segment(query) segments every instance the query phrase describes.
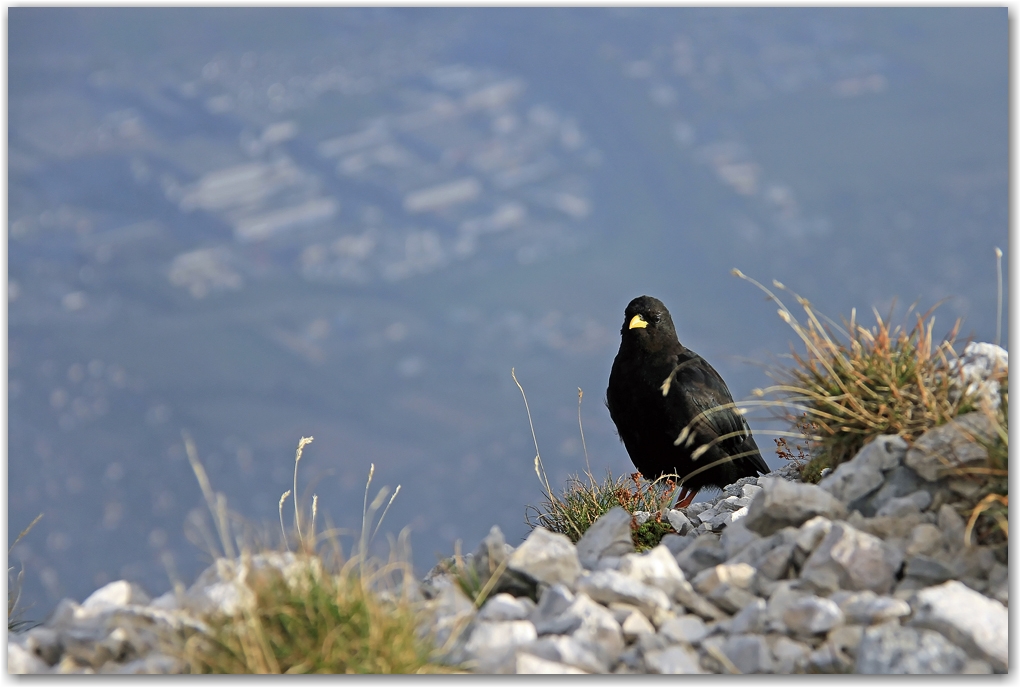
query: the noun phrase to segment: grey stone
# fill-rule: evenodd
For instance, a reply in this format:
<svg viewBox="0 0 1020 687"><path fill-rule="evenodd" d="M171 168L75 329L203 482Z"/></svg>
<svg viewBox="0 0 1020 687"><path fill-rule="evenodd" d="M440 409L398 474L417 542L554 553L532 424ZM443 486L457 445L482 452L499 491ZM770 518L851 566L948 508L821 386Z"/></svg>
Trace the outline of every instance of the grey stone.
<svg viewBox="0 0 1020 687"><path fill-rule="evenodd" d="M943 542L942 533L938 527L930 523L922 523L915 526L912 530L909 538L904 549L904 553L907 558L916 555L932 555L940 551L943 547Z"/></svg>
<svg viewBox="0 0 1020 687"><path fill-rule="evenodd" d="M644 662L640 641L629 646L619 657L616 665L613 669L613 673L618 674L646 674L648 670Z"/></svg>
<svg viewBox="0 0 1020 687"><path fill-rule="evenodd" d="M742 486L741 496L744 498L752 499L756 494L762 490L762 488L756 484L746 484Z"/></svg>
<svg viewBox="0 0 1020 687"><path fill-rule="evenodd" d="M607 673L610 662L619 654L619 650L615 651L611 659L607 656L601 656L598 645L575 637L563 636L548 636L539 639L523 647L522 651L546 660L574 667L589 673Z"/></svg>
<svg viewBox="0 0 1020 687"><path fill-rule="evenodd" d="M933 490L935 485L926 481L920 477L910 468L904 465L899 465L893 470L885 474L883 483L877 491L851 502L848 507L849 510L857 510L867 517L871 517L891 499L904 496L920 489Z"/></svg>
<svg viewBox="0 0 1020 687"><path fill-rule="evenodd" d="M951 386L950 397L955 402L962 394L971 395L977 408L981 408L986 404L991 411L997 410L1001 402L999 378L1008 373L1008 352L993 343L971 342L966 347L963 353L958 359L950 361Z"/></svg>
<svg viewBox="0 0 1020 687"><path fill-rule="evenodd" d="M505 542L505 538L499 527L494 525L472 554L464 557L465 564L470 566L480 583L487 584L495 573L502 571L492 587L492 593L508 593L515 597L528 597L535 598L537 594L537 580L529 575L510 569L507 565L508 560L514 551L513 547ZM434 579L431 586L435 586Z"/></svg>
<svg viewBox="0 0 1020 687"><path fill-rule="evenodd" d="M676 559L679 566L689 579L704 569L726 561L725 551L720 542L719 537L713 534L702 534L692 543L682 550L680 554L676 555Z"/></svg>
<svg viewBox="0 0 1020 687"><path fill-rule="evenodd" d="M731 555L726 561L727 564L746 563L756 568L760 566L764 558L771 550L780 545L787 543L789 534L796 532L795 528L786 528L768 537L758 537L739 550L735 555ZM741 521L733 526L733 530L740 530L752 534ZM723 532L723 540L730 528Z"/></svg>
<svg viewBox="0 0 1020 687"><path fill-rule="evenodd" d="M8 646L7 658L8 666L8 674L39 674L51 672L50 667L48 664L25 647L15 642L9 641Z"/></svg>
<svg viewBox="0 0 1020 687"><path fill-rule="evenodd" d="M852 504L878 489L883 484L883 473L893 469L902 462L908 447L904 439L895 435L884 435L875 438L867 444L850 460L838 466L834 471L819 482L818 486L827 491L845 504Z"/></svg>
<svg viewBox="0 0 1020 687"><path fill-rule="evenodd" d="M926 587L944 582L954 577L953 569L935 558L918 554L907 559L904 572L905 576L918 578Z"/></svg>
<svg viewBox="0 0 1020 687"><path fill-rule="evenodd" d="M719 515L719 510L713 506L713 507L706 509L695 515L691 515L688 511L688 516L693 524L698 525L704 524L706 525L710 523L713 519Z"/></svg>
<svg viewBox="0 0 1020 687"><path fill-rule="evenodd" d="M593 570L617 570L622 557L606 555L598 559L598 562Z"/></svg>
<svg viewBox="0 0 1020 687"><path fill-rule="evenodd" d="M742 634L759 633L763 631L765 627L766 609L766 603L764 599L756 598L753 601L742 608L734 615L730 622L729 631L734 634Z"/></svg>
<svg viewBox="0 0 1020 687"><path fill-rule="evenodd" d="M59 661L63 648L60 635L55 629L43 626L39 626L28 630L22 638L25 649L45 662L50 667Z"/></svg>
<svg viewBox="0 0 1020 687"><path fill-rule="evenodd" d="M968 501L978 496L982 489L982 485L977 481L965 477L961 478L947 478L944 485L952 492L962 497ZM973 462L984 462L983 460Z"/></svg>
<svg viewBox="0 0 1020 687"><path fill-rule="evenodd" d="M795 587L800 582L795 580L785 580L777 583L775 588L767 600L766 607L766 629L786 634L788 630L783 619L786 609L799 599L807 596L808 592Z"/></svg>
<svg viewBox="0 0 1020 687"><path fill-rule="evenodd" d="M686 582L677 589L674 597L679 604L688 611L697 615L706 620L717 620L722 618L726 615L721 609L697 593L689 582Z"/></svg>
<svg viewBox="0 0 1020 687"><path fill-rule="evenodd" d="M522 620L527 618L535 608L535 603L526 597L518 599L507 593L499 593L486 600L476 617L480 621L499 621Z"/></svg>
<svg viewBox="0 0 1020 687"><path fill-rule="evenodd" d="M727 612L733 613L748 604L753 602L756 597L749 590L753 588L756 572L749 564L741 563L739 564L722 564L705 570L698 574L693 583L696 589L710 601Z"/></svg>
<svg viewBox="0 0 1020 687"><path fill-rule="evenodd" d="M733 522L724 529L720 536L720 542L723 547L727 559L731 559L747 547L755 542L760 541L761 537L756 533L748 530L742 518Z"/></svg>
<svg viewBox="0 0 1020 687"><path fill-rule="evenodd" d="M713 505L709 502L701 502L693 503L686 508L685 511L688 517L693 519L693 517L708 509Z"/></svg>
<svg viewBox="0 0 1020 687"><path fill-rule="evenodd" d="M956 578L967 583L973 589L983 591L989 574L997 562L994 551L991 547L983 546L973 546L964 550L951 559L951 563L956 574ZM980 585L971 584L972 580L982 580Z"/></svg>
<svg viewBox="0 0 1020 687"><path fill-rule="evenodd" d="M745 517L748 511L745 506L736 510L730 511L723 511L718 513L707 523L712 532L717 532L722 531L733 523L738 521Z"/></svg>
<svg viewBox="0 0 1020 687"><path fill-rule="evenodd" d="M857 652L855 671L862 674L957 674L961 672L967 659L966 653L937 632L901 626L895 623L886 623L869 628L865 631Z"/></svg>
<svg viewBox="0 0 1020 687"><path fill-rule="evenodd" d="M103 665L99 672L105 674L154 675L179 674L187 672L187 664L179 658L161 653L155 652L123 663L109 662Z"/></svg>
<svg viewBox="0 0 1020 687"><path fill-rule="evenodd" d="M131 605L146 605L151 601L150 597L136 584L123 580L108 583L108 584L93 592L81 605L82 611L87 613L112 607L123 607Z"/></svg>
<svg viewBox="0 0 1020 687"><path fill-rule="evenodd" d="M492 657L518 646L526 644L538 638L535 627L530 621L522 620L489 622L480 622L475 625L465 646L466 652L481 662L488 662Z"/></svg>
<svg viewBox="0 0 1020 687"><path fill-rule="evenodd" d="M1008 569L1006 565L996 562L989 571L988 580L988 590L987 595L1005 605L1008 606Z"/></svg>
<svg viewBox="0 0 1020 687"><path fill-rule="evenodd" d="M776 580L783 579L787 574L790 568L796 546L793 542L786 544L782 544L774 548L764 556L758 568L758 573L762 576L771 580Z"/></svg>
<svg viewBox="0 0 1020 687"><path fill-rule="evenodd" d="M668 533L664 535L660 543L661 545L666 546L669 551L676 557L689 545L697 539L697 535L690 528L687 533L683 536L672 533Z"/></svg>
<svg viewBox="0 0 1020 687"><path fill-rule="evenodd" d="M756 674L773 672L774 666L772 660L772 655L767 642L763 636L756 634L733 634L725 639L721 647L723 652L740 672L746 674Z"/></svg>
<svg viewBox="0 0 1020 687"><path fill-rule="evenodd" d="M563 614L568 617L576 617L579 622L568 632L577 640L599 646L601 655L609 662L615 659L623 649L625 643L621 626L616 620L612 612L604 606L596 603L583 593L579 593L574 602Z"/></svg>
<svg viewBox="0 0 1020 687"><path fill-rule="evenodd" d="M646 616L653 617L657 609L668 610L670 606L669 597L661 590L638 581L617 571L605 570L582 575L577 582L577 590L586 594L594 600L601 603L621 602L631 604L639 608Z"/></svg>
<svg viewBox="0 0 1020 687"><path fill-rule="evenodd" d="M981 594L954 580L935 587L929 587L916 593L910 602L914 615L909 624L915 627L935 630L966 650L973 657L988 661L996 671L1008 671L1008 611L1002 604Z"/></svg>
<svg viewBox="0 0 1020 687"><path fill-rule="evenodd" d="M440 588L437 597L428 603L432 612L431 628L436 645L442 647L449 644L450 648L442 658L454 663L465 659L464 646L469 636L465 629L476 614L476 607L457 585L448 585Z"/></svg>
<svg viewBox="0 0 1020 687"><path fill-rule="evenodd" d="M855 624L851 625L840 625L829 632L826 641L841 653L851 658L856 657L856 653L863 636L864 626Z"/></svg>
<svg viewBox="0 0 1020 687"><path fill-rule="evenodd" d="M617 619L620 624L624 638L628 642L632 642L642 635L647 634L654 634L656 630L654 626L643 613L637 610L633 610L624 617L621 621L618 617Z"/></svg>
<svg viewBox="0 0 1020 687"><path fill-rule="evenodd" d="M630 577L639 582L662 590L670 598L676 598L677 592L686 581L684 574L675 559L666 547L661 544L641 554L628 554L622 557L618 568L619 572Z"/></svg>
<svg viewBox="0 0 1020 687"><path fill-rule="evenodd" d="M696 653L688 647L681 645L675 645L662 649L649 651L644 654L644 661L650 672L661 674L701 674L705 672L701 667Z"/></svg>
<svg viewBox="0 0 1020 687"><path fill-rule="evenodd" d="M968 659L959 673L964 674L991 674L994 672L989 664L985 661L974 659Z"/></svg>
<svg viewBox="0 0 1020 687"><path fill-rule="evenodd" d="M688 614L672 618L665 622L659 629L659 634L671 643L686 643L695 645L701 642L710 633L702 619L695 615Z"/></svg>
<svg viewBox="0 0 1020 687"><path fill-rule="evenodd" d="M870 589L878 593L886 593L892 589L900 562L900 554L875 536L857 530L846 523L837 522L804 563L800 578L816 590L828 594L838 589L857 590Z"/></svg>
<svg viewBox="0 0 1020 687"><path fill-rule="evenodd" d="M758 476L752 477L742 477L732 484L726 486L723 490L723 497L727 497L731 496L736 497L741 497L745 496L744 490L745 486L756 486L758 482Z"/></svg>
<svg viewBox="0 0 1020 687"><path fill-rule="evenodd" d="M73 624L78 617L81 607L75 600L68 598L63 598L57 604L47 620L46 625L50 627L59 628Z"/></svg>
<svg viewBox="0 0 1020 687"><path fill-rule="evenodd" d="M564 618L564 613L575 600L574 594L565 586L561 584L556 584L544 590L536 607L532 612L530 618L535 625L539 635L548 634L563 634L571 632L578 624L572 619Z"/></svg>
<svg viewBox="0 0 1020 687"><path fill-rule="evenodd" d="M943 540L947 549L954 552L959 550L965 545L964 538L966 523L960 514L949 504L943 504L938 511L937 520L937 525L942 534Z"/></svg>
<svg viewBox="0 0 1020 687"><path fill-rule="evenodd" d="M809 654L806 663L806 670L811 673L832 674L843 674L853 672L853 659L838 647L829 642L825 642Z"/></svg>
<svg viewBox="0 0 1020 687"><path fill-rule="evenodd" d="M682 511L674 509L669 509L666 514L670 525L681 535L687 534L693 527L691 521Z"/></svg>
<svg viewBox="0 0 1020 687"><path fill-rule="evenodd" d="M833 524L831 520L822 516L817 516L802 524L797 532L795 541L798 549L806 555L811 553L818 545L829 533Z"/></svg>
<svg viewBox="0 0 1020 687"><path fill-rule="evenodd" d="M782 616L784 624L796 635L807 636L827 633L833 628L844 623L844 614L832 600L812 595L808 595L795 600L787 606Z"/></svg>
<svg viewBox="0 0 1020 687"><path fill-rule="evenodd" d="M924 490L918 490L906 496L892 498L885 502L875 513L875 517L901 517L910 513L919 513L929 506L932 500L931 494Z"/></svg>
<svg viewBox="0 0 1020 687"><path fill-rule="evenodd" d="M707 595L707 599L722 609L730 613L735 613L745 606L753 602L757 598L753 592L743 588L730 584L722 584L717 587Z"/></svg>
<svg viewBox="0 0 1020 687"><path fill-rule="evenodd" d="M740 503L738 496L727 496L727 497L716 502L715 509L718 513L727 512L732 512L747 504Z"/></svg>
<svg viewBox="0 0 1020 687"><path fill-rule="evenodd" d="M693 583L696 590L703 594L708 594L722 584L729 584L748 590L754 582L755 571L753 567L745 563L736 564L722 564L703 570L694 578Z"/></svg>
<svg viewBox="0 0 1020 687"><path fill-rule="evenodd" d="M811 651L811 647L802 642L793 640L783 635L772 634L766 638L772 651L774 672L780 674L790 674L796 672L805 664Z"/></svg>
<svg viewBox="0 0 1020 687"><path fill-rule="evenodd" d="M929 482L935 481L944 474L947 468L967 466L984 463L987 459L987 451L978 440L990 441L994 435L994 427L991 419L984 412L974 411L957 417L945 424L927 431L917 439L907 453L904 463Z"/></svg>
<svg viewBox="0 0 1020 687"><path fill-rule="evenodd" d="M910 614L910 605L905 601L888 596L880 596L871 591L860 592L839 592L831 598L838 603L846 618L847 622L867 625L880 623L901 618Z"/></svg>
<svg viewBox="0 0 1020 687"><path fill-rule="evenodd" d="M518 674L586 674L586 671L580 669L574 666L538 657L525 651L520 651L516 654L513 673Z"/></svg>
<svg viewBox="0 0 1020 687"><path fill-rule="evenodd" d="M540 527L536 527L520 546L508 558L508 569L527 575L540 583L549 585L561 583L569 587L573 585L581 571L577 551L570 540L564 535L550 532Z"/></svg>
<svg viewBox="0 0 1020 687"><path fill-rule="evenodd" d="M768 536L786 526L798 526L816 516L822 515L831 519L846 517L846 507L828 492L815 485L791 482L786 480L775 478L763 481L763 490L754 497L743 523L751 530L763 536Z"/></svg>

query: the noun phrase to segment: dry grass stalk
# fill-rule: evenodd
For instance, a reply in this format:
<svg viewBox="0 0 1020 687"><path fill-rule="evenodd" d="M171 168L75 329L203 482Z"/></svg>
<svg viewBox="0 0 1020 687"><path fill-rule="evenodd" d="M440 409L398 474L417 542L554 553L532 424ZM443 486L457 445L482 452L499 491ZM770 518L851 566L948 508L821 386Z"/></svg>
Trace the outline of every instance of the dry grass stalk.
<svg viewBox="0 0 1020 687"><path fill-rule="evenodd" d="M203 618L211 632L194 634L172 649L186 661L193 673L400 673L450 672L449 668L435 663L431 636L424 630L423 609L409 596L416 583L410 562L405 530L397 542L391 540L390 559L384 563L367 555L369 541L375 534L400 488L395 491L377 521L376 516L390 492L383 486L369 504L368 494L375 465L370 469L362 515L361 536L353 556L345 559L335 528L316 533L317 497L313 495L310 518L303 518L295 497L294 535L299 547L287 573L269 565L253 573L251 565L253 551L274 552L263 544L239 544L240 558L217 558L227 573L240 573L251 592L250 603L240 603L234 613L215 612ZM235 538L222 494L213 491L192 444L188 453L219 531L224 552L232 551ZM297 494L297 469L303 450L312 438L302 438L296 453L293 494ZM283 529L283 505L291 490L280 498L279 509Z"/></svg>

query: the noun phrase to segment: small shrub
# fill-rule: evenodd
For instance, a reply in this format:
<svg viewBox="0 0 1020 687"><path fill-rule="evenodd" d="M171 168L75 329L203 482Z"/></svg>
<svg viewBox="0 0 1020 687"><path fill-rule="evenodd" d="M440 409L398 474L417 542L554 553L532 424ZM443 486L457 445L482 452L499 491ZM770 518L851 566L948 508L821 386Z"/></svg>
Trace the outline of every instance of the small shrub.
<svg viewBox="0 0 1020 687"><path fill-rule="evenodd" d="M645 523L638 525L636 519L632 519L632 528L635 547L640 551L658 544L664 534L674 531L668 522L662 520L662 512L670 506L676 488L674 480L647 481L637 472L614 478L611 471L607 470L606 478L598 483L589 472L586 480L577 475L570 477L565 488L559 495L546 490L544 502L538 506L528 505L526 523L533 528L539 526L565 535L576 543L587 529L602 515L618 505L631 513L642 511L653 514Z"/></svg>
<svg viewBox="0 0 1020 687"><path fill-rule="evenodd" d="M369 505L368 498L374 464L366 483L361 533L355 554L345 560L335 529L323 534L316 533L317 497L313 496L309 513L302 513L297 504L297 469L303 450L313 439L302 438L296 451L294 480L295 510L291 537L284 528L283 505L292 492L288 490L279 501L282 542L278 550L261 543L244 542L235 532L242 519L228 512L224 495L213 490L189 436L185 435L185 447L217 530L223 552L210 551L229 570L242 571L246 592L234 613L214 612L201 618L210 631L194 633L167 649L185 660L193 673L419 673L452 672L449 668L432 662L434 647L424 614L427 610L404 593L416 587L404 536L391 546L391 558L386 564L368 556L368 546L399 490L399 485L376 521L390 491L383 486ZM252 566L254 550L269 558L287 556L293 561L283 570L273 565ZM289 542L295 542L297 551L291 555ZM330 544L329 556L323 554L324 544Z"/></svg>

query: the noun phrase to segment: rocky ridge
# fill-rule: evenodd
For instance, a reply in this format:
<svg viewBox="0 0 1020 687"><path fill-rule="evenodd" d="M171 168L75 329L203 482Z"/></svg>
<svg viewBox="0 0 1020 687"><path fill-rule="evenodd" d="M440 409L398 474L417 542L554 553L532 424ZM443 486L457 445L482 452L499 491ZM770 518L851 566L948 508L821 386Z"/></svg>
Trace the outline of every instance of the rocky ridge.
<svg viewBox="0 0 1020 687"><path fill-rule="evenodd" d="M450 572L437 565L413 591L428 613L427 627L442 649L444 660L481 673L1003 673L1008 671L1008 575L1006 547L976 546L965 541L965 522L953 505L973 493L973 484L948 472L947 468L981 463L994 429L987 415L975 411L924 434L911 445L898 436L879 436L815 485L801 482L793 463L762 477L740 479L713 500L666 513L676 531L651 550L636 553L631 538L632 515L619 507L603 515L575 545L566 537L538 527L515 549L495 526L465 562L483 582L498 574L484 603L477 609ZM205 630L200 615L214 608L228 612L247 602L249 574L267 565L291 575L302 562L292 554L263 554L241 561L217 561L183 594L168 593L152 601L140 588L122 580L106 585L80 604L65 598L44 625L8 637L8 667L10 673L93 672L140 673L185 672L186 666L167 651L168 640Z"/></svg>

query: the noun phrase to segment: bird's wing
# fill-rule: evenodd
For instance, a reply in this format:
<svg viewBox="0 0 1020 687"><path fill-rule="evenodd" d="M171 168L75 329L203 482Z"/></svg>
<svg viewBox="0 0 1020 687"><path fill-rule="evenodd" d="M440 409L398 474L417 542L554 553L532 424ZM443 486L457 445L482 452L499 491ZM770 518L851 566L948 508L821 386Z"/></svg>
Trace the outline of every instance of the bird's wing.
<svg viewBox="0 0 1020 687"><path fill-rule="evenodd" d="M760 456L746 420L733 405L733 399L724 381L715 369L701 357L688 350L678 354L675 378L676 390L671 387L667 396L671 403L686 405L686 415L693 419L689 431L696 435L695 442L702 443L718 439L717 444L727 456L750 452L741 458L753 461L757 470L767 473L769 469ZM678 437L685 428L677 428Z"/></svg>

